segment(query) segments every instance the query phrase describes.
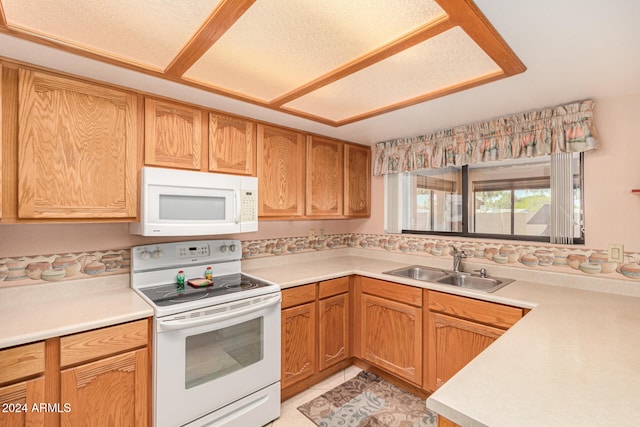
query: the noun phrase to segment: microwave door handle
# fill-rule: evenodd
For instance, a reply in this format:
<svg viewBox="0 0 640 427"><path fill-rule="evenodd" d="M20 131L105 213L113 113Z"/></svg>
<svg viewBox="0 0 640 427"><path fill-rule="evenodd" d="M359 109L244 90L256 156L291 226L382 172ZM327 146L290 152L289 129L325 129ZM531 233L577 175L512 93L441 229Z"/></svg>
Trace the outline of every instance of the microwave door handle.
<svg viewBox="0 0 640 427"><path fill-rule="evenodd" d="M240 192L241 191L238 190L234 191L235 211L235 218L234 220L236 224L240 224L241 210L241 201Z"/></svg>
<svg viewBox="0 0 640 427"><path fill-rule="evenodd" d="M231 310L223 313L210 315L191 319L167 320L160 320L159 325L164 329L176 330L220 322L234 317L238 317L250 313L278 304L281 300L281 296L279 293L277 296L272 298L265 302L255 304L239 310Z"/></svg>

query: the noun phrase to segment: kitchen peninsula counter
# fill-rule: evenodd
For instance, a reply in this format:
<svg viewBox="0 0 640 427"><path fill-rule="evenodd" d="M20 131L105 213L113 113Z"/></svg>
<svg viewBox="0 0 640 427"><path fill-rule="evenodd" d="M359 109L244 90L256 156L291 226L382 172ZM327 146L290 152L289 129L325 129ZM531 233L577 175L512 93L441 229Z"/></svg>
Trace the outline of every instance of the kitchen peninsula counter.
<svg viewBox="0 0 640 427"><path fill-rule="evenodd" d="M131 321L153 316L153 309L129 287L129 275L116 275L102 278L6 287L0 289L0 348L4 348Z"/></svg>
<svg viewBox="0 0 640 427"><path fill-rule="evenodd" d="M291 256L276 256L243 261L244 272L278 283L285 288L347 275L356 274L469 297L533 309L526 316L427 399L427 407L462 426L578 426L587 425L610 426L634 425L640 417L640 325L640 284L634 281L596 278L572 274L538 272L527 269L474 263L473 259L463 261L466 271L485 266L491 276L513 278L517 280L491 294L461 288L387 275L385 271L416 264L450 269L451 258L421 257L346 248L333 254L310 253Z"/></svg>

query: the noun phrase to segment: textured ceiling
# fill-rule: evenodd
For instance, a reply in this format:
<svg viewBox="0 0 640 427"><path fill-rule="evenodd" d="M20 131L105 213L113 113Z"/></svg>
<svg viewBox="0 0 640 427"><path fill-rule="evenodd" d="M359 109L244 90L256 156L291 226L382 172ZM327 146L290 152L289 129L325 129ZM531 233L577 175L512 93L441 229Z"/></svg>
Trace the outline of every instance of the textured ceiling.
<svg viewBox="0 0 640 427"><path fill-rule="evenodd" d="M193 0L177 2L169 0L59 0L0 0L0 30L4 33L184 84L332 126L341 126L523 72L526 68L475 5L467 0L268 0Z"/></svg>
<svg viewBox="0 0 640 427"><path fill-rule="evenodd" d="M524 73L410 105L337 127L284 112L270 106L183 83L180 79L167 79L164 73L155 74L97 55L92 56L55 42L48 43L41 38L6 26L6 14L0 13L0 56L39 66L189 102L209 108L332 137L364 144L373 144L379 141L428 133L455 126L589 98L596 100L597 115L614 113L599 109L598 105L610 105L605 99L621 99L636 100L640 94L640 52L637 45L640 35L640 2L624 0L594 0L572 1L545 0L527 1L501 0L474 0L477 7L528 68ZM636 111L627 111L620 121L620 126L633 119ZM6 0L0 0L0 6L6 6Z"/></svg>

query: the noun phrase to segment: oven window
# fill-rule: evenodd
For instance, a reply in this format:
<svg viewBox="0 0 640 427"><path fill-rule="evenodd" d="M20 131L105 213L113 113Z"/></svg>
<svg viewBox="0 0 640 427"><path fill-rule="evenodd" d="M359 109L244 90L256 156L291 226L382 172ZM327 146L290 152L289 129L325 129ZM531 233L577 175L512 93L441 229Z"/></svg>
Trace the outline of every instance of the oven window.
<svg viewBox="0 0 640 427"><path fill-rule="evenodd" d="M186 344L185 388L188 389L230 374L262 360L264 349L263 316L261 317L221 329L187 337Z"/></svg>
<svg viewBox="0 0 640 427"><path fill-rule="evenodd" d="M159 199L159 219L164 220L181 220L198 221L225 220L225 197L221 196L217 197L210 196L204 197L205 196L160 194Z"/></svg>

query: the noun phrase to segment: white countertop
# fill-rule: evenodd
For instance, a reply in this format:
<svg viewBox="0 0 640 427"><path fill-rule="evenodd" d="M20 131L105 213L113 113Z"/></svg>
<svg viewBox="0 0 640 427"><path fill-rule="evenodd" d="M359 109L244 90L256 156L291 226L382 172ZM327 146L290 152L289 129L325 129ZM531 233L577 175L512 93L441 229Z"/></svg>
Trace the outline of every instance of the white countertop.
<svg viewBox="0 0 640 427"><path fill-rule="evenodd" d="M0 348L13 346L130 321L153 316L153 309L129 287L129 275L117 275L103 278L8 287L0 289Z"/></svg>
<svg viewBox="0 0 640 427"><path fill-rule="evenodd" d="M450 259L424 258L351 249L335 254L314 254L274 257L243 261L243 271L280 284L284 288L351 274L358 274L481 299L534 309L438 390L427 399L428 407L462 426L625 426L637 425L640 415L640 305L639 283L560 274L541 274L528 270L485 265L490 275L517 278L515 282L491 294L386 275L385 271L412 264L450 268ZM476 268L473 262L467 262L467 267ZM604 289L606 293L584 289Z"/></svg>

